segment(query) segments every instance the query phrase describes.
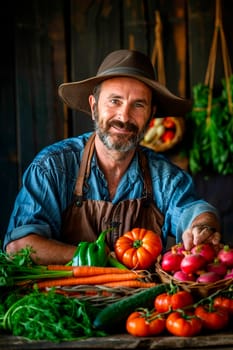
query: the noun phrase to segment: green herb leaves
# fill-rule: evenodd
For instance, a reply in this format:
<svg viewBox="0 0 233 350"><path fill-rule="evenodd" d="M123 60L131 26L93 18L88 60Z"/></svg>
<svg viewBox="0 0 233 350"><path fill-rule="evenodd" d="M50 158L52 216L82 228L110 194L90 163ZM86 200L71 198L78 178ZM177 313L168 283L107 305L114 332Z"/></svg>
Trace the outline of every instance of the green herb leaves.
<svg viewBox="0 0 233 350"><path fill-rule="evenodd" d="M34 340L38 340L61 341L77 339L85 337L106 335L104 333L96 330L92 326L92 319L95 317L97 310L86 301L80 300L76 298L67 297L61 294L57 294L53 288L48 292L41 292L37 290L32 290L29 282L36 279L41 279L62 276L69 276L73 271L49 271L46 266L35 265L30 257L32 250L31 248L26 248L12 255L0 251L0 328L16 336L22 336Z"/></svg>
<svg viewBox="0 0 233 350"><path fill-rule="evenodd" d="M210 115L208 115L208 100L210 92L208 86L199 84L193 87L193 92L194 102L193 109L187 117L189 119L190 127L192 131L191 138L192 139L189 151L189 163L190 171L194 174L203 171L213 172L224 175L231 174L233 173L233 116L230 112L228 95L226 89L226 83L224 79L222 82L223 87L220 95L212 99ZM233 75L230 78L230 91L232 99L233 97Z"/></svg>
<svg viewBox="0 0 233 350"><path fill-rule="evenodd" d="M94 307L85 302L75 298L69 298L59 294L57 294L52 290L47 293L42 293L38 291L35 291L23 296L19 296L17 300L7 309L4 315L1 315L2 327L5 330L9 331L16 336L22 336L34 340L64 341L93 336L101 336L105 335L104 333L96 330L92 327L92 319L96 313ZM5 305L8 304L6 299Z"/></svg>

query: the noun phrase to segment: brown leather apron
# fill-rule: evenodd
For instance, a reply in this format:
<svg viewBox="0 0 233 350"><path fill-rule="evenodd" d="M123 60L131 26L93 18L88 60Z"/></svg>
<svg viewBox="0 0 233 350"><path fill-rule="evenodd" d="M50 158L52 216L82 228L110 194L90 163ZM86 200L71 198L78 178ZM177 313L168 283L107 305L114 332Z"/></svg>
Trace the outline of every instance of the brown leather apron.
<svg viewBox="0 0 233 350"><path fill-rule="evenodd" d="M139 149L139 157L144 177L144 193L142 197L134 200L126 200L122 201L117 204L100 200L85 200L83 197L83 190L85 185L85 181L89 176L92 158L94 150L94 144L95 132L89 139L85 147L83 157L81 162L74 193L74 201L64 212L62 218L62 241L76 245L81 241L94 241L102 231L111 227L114 229L107 234L107 241L111 250L113 251L114 243L119 236L135 227L146 228L154 231L161 235L161 229L164 217L156 207L153 199L151 178L149 169L145 155Z"/></svg>

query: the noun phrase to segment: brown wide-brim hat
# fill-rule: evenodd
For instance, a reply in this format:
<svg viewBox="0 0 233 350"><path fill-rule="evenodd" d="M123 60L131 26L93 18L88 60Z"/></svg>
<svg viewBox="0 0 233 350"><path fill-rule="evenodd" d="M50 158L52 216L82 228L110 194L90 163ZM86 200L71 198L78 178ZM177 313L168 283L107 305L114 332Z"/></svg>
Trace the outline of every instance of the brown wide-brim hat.
<svg viewBox="0 0 233 350"><path fill-rule="evenodd" d="M154 69L150 60L147 56L140 52L132 50L118 50L109 54L103 61L99 68L96 76L78 82L64 83L60 85L58 91L59 95L62 99L70 108L91 114L89 103L89 95L93 94L94 87L103 81L109 79L116 77L127 77L136 79L144 83L152 89L157 107L156 116L164 117L169 115L174 116L183 116L191 110L192 105L191 101L180 97L172 93L163 85L156 80Z"/></svg>

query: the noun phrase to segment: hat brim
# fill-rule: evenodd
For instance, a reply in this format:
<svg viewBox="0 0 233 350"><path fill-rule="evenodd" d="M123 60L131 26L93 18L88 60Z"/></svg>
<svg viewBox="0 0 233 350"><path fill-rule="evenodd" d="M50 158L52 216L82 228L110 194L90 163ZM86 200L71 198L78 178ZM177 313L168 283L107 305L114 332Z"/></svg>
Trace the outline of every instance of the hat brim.
<svg viewBox="0 0 233 350"><path fill-rule="evenodd" d="M78 82L64 83L59 86L58 93L62 100L72 109L81 111L91 115L91 112L89 104L89 97L93 92L94 87L103 81L109 79L117 77L127 77L139 80L151 87L154 93L156 102L157 108L156 116L160 117L171 116L183 116L191 110L192 106L192 101L180 97L172 93L163 85L156 81L148 79L144 77L140 76L132 76L132 74L121 74L117 73L115 74L98 76L80 81Z"/></svg>

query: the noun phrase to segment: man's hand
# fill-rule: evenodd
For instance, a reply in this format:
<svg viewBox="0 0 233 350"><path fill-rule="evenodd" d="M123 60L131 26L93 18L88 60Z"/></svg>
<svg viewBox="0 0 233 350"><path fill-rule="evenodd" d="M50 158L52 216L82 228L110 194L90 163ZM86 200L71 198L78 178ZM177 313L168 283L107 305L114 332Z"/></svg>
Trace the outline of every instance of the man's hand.
<svg viewBox="0 0 233 350"><path fill-rule="evenodd" d="M217 219L213 214L209 213L204 213L199 216L193 221L192 226L183 232L182 238L184 246L186 250L190 250L192 247L202 243L211 243L214 245L218 246L220 242L221 238L220 229L220 225Z"/></svg>

